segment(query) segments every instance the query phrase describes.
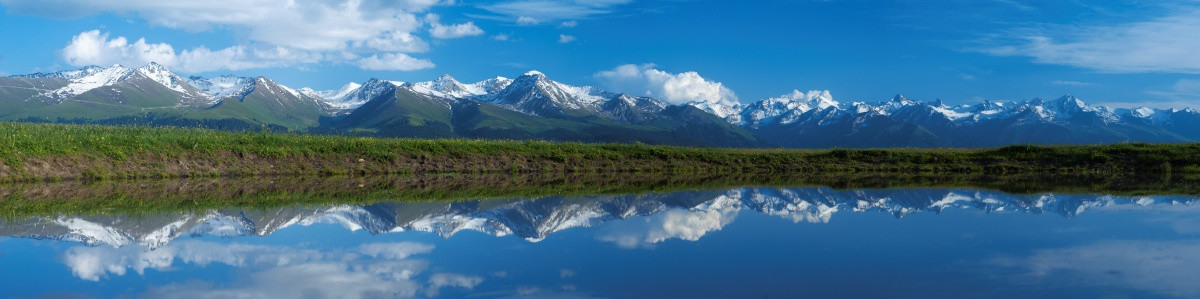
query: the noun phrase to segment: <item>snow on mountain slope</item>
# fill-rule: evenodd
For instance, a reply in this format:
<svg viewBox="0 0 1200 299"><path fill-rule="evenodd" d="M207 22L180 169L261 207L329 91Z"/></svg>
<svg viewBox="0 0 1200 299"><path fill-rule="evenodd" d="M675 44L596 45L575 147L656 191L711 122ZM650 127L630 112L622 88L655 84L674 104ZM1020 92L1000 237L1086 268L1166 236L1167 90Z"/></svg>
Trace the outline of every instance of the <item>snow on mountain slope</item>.
<svg viewBox="0 0 1200 299"><path fill-rule="evenodd" d="M214 103L222 99L232 97L239 97L245 94L254 87L254 78L227 76L229 75L212 78L206 78L194 76L189 78L187 83L198 89L209 97L210 103Z"/></svg>
<svg viewBox="0 0 1200 299"><path fill-rule="evenodd" d="M133 238L128 234L117 229L117 228L105 226L98 223L76 218L58 218L54 223L68 229L69 233L64 239L84 243L90 245L98 245L102 244L117 247L123 246L132 242Z"/></svg>
<svg viewBox="0 0 1200 299"><path fill-rule="evenodd" d="M138 68L136 72L170 89L183 94L188 94L189 92L185 87L187 84L185 80L172 72L165 67L165 66L152 62L145 66Z"/></svg>
<svg viewBox="0 0 1200 299"><path fill-rule="evenodd" d="M723 119L725 119L734 124L739 124L743 123L740 115L744 108L742 104L732 100L711 100L707 101L703 100L696 100L685 103L685 105L689 105L700 109Z"/></svg>
<svg viewBox="0 0 1200 299"><path fill-rule="evenodd" d="M344 94L338 97L324 98L325 103L337 109L348 110L355 109L367 102L387 92L395 92L395 88L405 83L401 82L388 81L373 78L362 84L355 84L357 87L348 91Z"/></svg>
<svg viewBox="0 0 1200 299"><path fill-rule="evenodd" d="M489 94L498 92L509 86L514 80L503 77L498 76L493 78L488 79L478 82L467 85L474 90L478 90L477 94Z"/></svg>
<svg viewBox="0 0 1200 299"><path fill-rule="evenodd" d="M95 73L104 70L104 67L94 66L87 66L81 69L62 71L47 73L37 73L11 76L11 77L28 78L52 78L71 79L75 79Z"/></svg>
<svg viewBox="0 0 1200 299"><path fill-rule="evenodd" d="M840 103L833 100L832 96L828 90L811 90L806 93L798 90L792 90L794 92L777 97L765 99L745 106L740 113L740 117L735 124L756 126L767 123L778 123L787 124L795 122L800 115L813 109L822 110L829 108L838 108Z"/></svg>
<svg viewBox="0 0 1200 299"><path fill-rule="evenodd" d="M572 86L551 80L542 73L537 71L529 71L511 82L508 86L497 92L476 97L480 101L495 104L528 114L539 115L545 108L597 110L607 98L617 96L594 87L588 86Z"/></svg>
<svg viewBox="0 0 1200 299"><path fill-rule="evenodd" d="M118 65L114 65L106 68L86 68L80 72L68 74L70 81L68 85L57 90L49 92L43 95L59 100L82 94L93 89L118 83L126 79L130 76L134 74L134 70Z"/></svg>
<svg viewBox="0 0 1200 299"><path fill-rule="evenodd" d="M478 95L486 94L487 92L476 86L464 85L448 74L445 74L432 81L419 82L403 84L404 86L418 93L429 95L441 98L463 98Z"/></svg>
<svg viewBox="0 0 1200 299"><path fill-rule="evenodd" d="M317 91L306 87L298 89L298 91L309 96L327 101L333 99L337 99L342 98L353 92L361 86L361 84L354 82L350 82L335 90Z"/></svg>
<svg viewBox="0 0 1200 299"><path fill-rule="evenodd" d="M164 66L156 63L152 63L135 69L117 65L105 68L101 67L87 67L79 70L59 72L50 74L37 74L40 77L64 78L69 80L68 86L42 94L57 100L61 100L82 94L94 89L120 83L135 77L143 77L159 84L166 88L176 92L185 99L196 99L206 97L200 90L195 89L189 80L183 78L172 72Z"/></svg>

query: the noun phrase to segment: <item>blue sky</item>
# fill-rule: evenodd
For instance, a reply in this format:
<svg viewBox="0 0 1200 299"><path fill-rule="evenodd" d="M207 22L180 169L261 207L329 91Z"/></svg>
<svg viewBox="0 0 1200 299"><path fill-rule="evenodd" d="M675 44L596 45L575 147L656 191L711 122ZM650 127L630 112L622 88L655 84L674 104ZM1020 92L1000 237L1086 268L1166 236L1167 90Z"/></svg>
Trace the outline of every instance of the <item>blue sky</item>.
<svg viewBox="0 0 1200 299"><path fill-rule="evenodd" d="M1010 0L948 1L731 1L541 0L459 1L431 0L355 1L172 1L0 0L0 73L13 74L72 69L87 65L162 63L185 75L265 75L289 86L331 90L349 81L361 82L373 77L404 81L426 81L446 72L468 83L498 75L512 78L534 68L563 83L596 85L617 91L651 95L679 103L692 98L732 98L749 102L798 90L829 90L838 101L882 101L898 93L920 100L942 99L948 103L1057 97L1069 92L1089 102L1117 106L1194 107L1200 93L1200 2L1136 1L1032 1Z"/></svg>

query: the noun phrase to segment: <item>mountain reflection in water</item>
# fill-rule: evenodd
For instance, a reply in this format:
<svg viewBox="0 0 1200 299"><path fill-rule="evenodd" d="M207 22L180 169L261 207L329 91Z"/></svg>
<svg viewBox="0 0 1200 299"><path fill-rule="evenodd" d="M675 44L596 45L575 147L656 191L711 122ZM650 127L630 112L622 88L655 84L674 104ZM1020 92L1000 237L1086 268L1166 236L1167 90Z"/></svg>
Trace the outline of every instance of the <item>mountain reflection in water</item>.
<svg viewBox="0 0 1200 299"><path fill-rule="evenodd" d="M671 240L699 241L732 225L740 217L751 217L751 225L760 226L764 219L784 219L786 223L830 223L840 218L863 219L857 214L890 215L894 218L959 210L978 215L1057 215L1066 222L1092 208L1108 211L1155 209L1194 212L1198 198L1185 196L1134 196L1039 194L1022 195L975 189L889 189L841 190L826 188L739 188L735 189L648 194L468 201L296 207L267 210L219 210L131 216L42 216L3 223L0 234L11 237L8 241L83 243L61 250L56 260L66 265L72 278L82 281L102 281L133 275L166 279L133 288L150 297L310 296L323 297L431 297L447 294L457 296L480 292L487 281L512 280L508 271L451 271L434 257L441 251L455 251L459 260L465 250L484 250L465 245L434 244L466 232L471 243L497 243L478 237L488 235L521 242L503 243L532 254L548 250L589 250L601 252L653 249ZM1006 292L974 294L985 298L1003 295L1096 295L1123 285L1120 294L1171 296L1200 295L1200 291L1180 279L1200 279L1200 254L1200 243L1193 239L1108 240L1100 239L1054 248L1035 248L1039 240L1023 250L988 249L992 253L968 268L992 267L989 279L1005 275L1018 278ZM491 296L576 296L586 280L549 287L509 281L506 290L489 290ZM1104 282L1109 286L1080 293L1078 289L1057 289L1057 294L1037 286L1030 277L1047 277L1071 272L1081 282ZM220 283L167 279L184 273L216 271L222 267L254 269L240 275L239 282ZM580 242L543 244L561 234L564 241L585 233L595 243L608 244L608 249L582 249ZM333 228L339 226L351 232L369 232L363 241L340 244ZM1175 219L1166 221L1181 236L1200 234L1200 229L1187 228L1200 222ZM249 242L240 236L269 237L290 230L280 238L303 239L307 241ZM897 294L844 292L814 293L814 295L855 295L893 297ZM572 280L578 270L561 268L554 280ZM409 231L438 238L406 237L400 240L381 237L404 236ZM746 293L696 293L701 296L746 295ZM649 289L621 296L655 296ZM747 243L741 250L756 251L753 247L769 245ZM919 240L933 235L895 236ZM932 246L892 242L888 246ZM753 235L740 230L729 233L739 237ZM861 242L876 245L889 237ZM592 290L586 295L615 296ZM967 225L979 224L968 220L952 220ZM1036 288L1050 293L1023 293ZM815 250L797 245L793 251ZM717 249L729 245L707 245Z"/></svg>
<svg viewBox="0 0 1200 299"><path fill-rule="evenodd" d="M1118 196L1045 194L1018 195L983 190L963 189L900 189L838 190L826 188L740 188L717 191L693 191L664 194L564 197L557 196L529 199L415 203L382 203L363 206L339 205L320 207L297 207L262 211L246 210L215 210L202 213L185 212L161 215L113 216L71 216L39 217L9 224L0 232L4 235L74 241L92 245L124 246L136 243L149 248L160 247L182 236L265 236L285 227L323 222L337 223L350 230L364 230L374 234L409 231L429 232L448 238L463 230L477 231L496 236L514 235L534 243L564 229L596 226L606 222L641 216L655 216L662 221L686 221L690 230L718 230L733 220L739 211L748 210L797 222L823 223L829 221L838 212L884 212L900 217L919 212L939 213L947 209L975 209L990 213L1004 212L1074 216L1091 207L1121 205L1194 205L1198 198L1183 196L1122 197ZM694 241L703 235L703 231L692 231L676 237Z"/></svg>

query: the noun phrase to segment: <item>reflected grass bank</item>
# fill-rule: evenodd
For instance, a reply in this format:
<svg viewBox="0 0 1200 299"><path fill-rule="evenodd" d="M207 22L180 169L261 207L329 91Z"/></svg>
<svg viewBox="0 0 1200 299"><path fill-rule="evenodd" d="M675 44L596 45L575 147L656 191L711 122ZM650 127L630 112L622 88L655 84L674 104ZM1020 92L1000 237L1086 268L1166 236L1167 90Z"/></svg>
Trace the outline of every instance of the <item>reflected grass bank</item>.
<svg viewBox="0 0 1200 299"><path fill-rule="evenodd" d="M745 187L788 187L827 186L839 189L931 188L968 188L997 190L1010 193L1062 193L1136 195L1200 195L1200 180L1168 176L1109 177L1095 176L988 176L836 175L695 175L665 176L638 174L469 174L443 173L439 174L377 176L284 176L150 180L66 181L47 183L20 183L0 184L0 217L11 219L62 214L144 214L229 208L262 209L311 205L342 204L369 204L381 202L425 202L527 197L665 193L675 191Z"/></svg>

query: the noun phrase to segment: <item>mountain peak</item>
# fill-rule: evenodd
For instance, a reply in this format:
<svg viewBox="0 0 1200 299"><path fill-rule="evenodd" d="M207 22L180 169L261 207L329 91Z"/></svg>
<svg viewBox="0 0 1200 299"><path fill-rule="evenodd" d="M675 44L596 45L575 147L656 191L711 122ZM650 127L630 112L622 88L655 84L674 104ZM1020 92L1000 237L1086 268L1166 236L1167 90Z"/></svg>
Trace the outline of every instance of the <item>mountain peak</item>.
<svg viewBox="0 0 1200 299"><path fill-rule="evenodd" d="M449 74L442 74L442 75L438 77L435 81L440 82L453 82L455 83L459 82L454 77Z"/></svg>
<svg viewBox="0 0 1200 299"><path fill-rule="evenodd" d="M156 62L151 62L146 65L141 68L147 69L156 70L161 70L166 71L167 67Z"/></svg>
<svg viewBox="0 0 1200 299"><path fill-rule="evenodd" d="M1072 104L1082 104L1083 102L1079 99L1070 94L1067 94L1053 101L1058 102L1060 102Z"/></svg>
<svg viewBox="0 0 1200 299"><path fill-rule="evenodd" d="M538 76L542 77L546 76L541 72L536 70L531 70L523 74L523 76L533 76L538 77Z"/></svg>
<svg viewBox="0 0 1200 299"><path fill-rule="evenodd" d="M385 80L373 77L372 77L363 84L361 85L365 86L386 85L398 85L391 81Z"/></svg>
<svg viewBox="0 0 1200 299"><path fill-rule="evenodd" d="M894 102L901 103L905 103L909 102L909 98L908 100L904 95L900 94L897 94L889 101Z"/></svg>

